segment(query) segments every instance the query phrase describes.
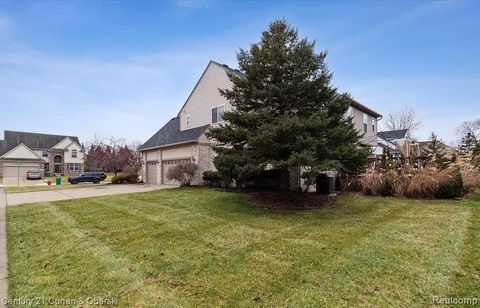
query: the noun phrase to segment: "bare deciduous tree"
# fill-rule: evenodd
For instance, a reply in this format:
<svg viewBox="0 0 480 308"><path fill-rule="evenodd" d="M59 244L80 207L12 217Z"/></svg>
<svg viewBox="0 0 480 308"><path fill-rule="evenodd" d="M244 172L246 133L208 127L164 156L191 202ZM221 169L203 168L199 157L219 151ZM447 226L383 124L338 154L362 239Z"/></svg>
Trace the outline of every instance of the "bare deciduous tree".
<svg viewBox="0 0 480 308"><path fill-rule="evenodd" d="M418 119L415 110L408 106L396 111L390 112L385 120L384 124L388 130L396 130L407 129L407 136L411 137L416 130L421 126L422 120Z"/></svg>
<svg viewBox="0 0 480 308"><path fill-rule="evenodd" d="M463 137L469 135L469 134L475 138L475 140L480 141L480 118L470 121L466 121L461 124L457 129L457 135L459 135L459 137Z"/></svg>
<svg viewBox="0 0 480 308"><path fill-rule="evenodd" d="M121 156L121 152L125 145L125 139L123 138L116 138L112 136L109 139L109 148L111 152L111 159L112 169L116 177L119 170L120 172L122 163L120 162Z"/></svg>

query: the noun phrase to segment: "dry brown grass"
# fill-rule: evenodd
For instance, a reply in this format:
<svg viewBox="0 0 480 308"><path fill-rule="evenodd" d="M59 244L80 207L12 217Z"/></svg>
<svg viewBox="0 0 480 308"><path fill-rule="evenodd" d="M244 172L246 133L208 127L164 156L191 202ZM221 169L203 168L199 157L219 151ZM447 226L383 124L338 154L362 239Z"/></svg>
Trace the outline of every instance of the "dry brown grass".
<svg viewBox="0 0 480 308"><path fill-rule="evenodd" d="M382 182L383 174L375 172L376 171L369 171L361 178L361 182L362 192L367 195L374 195L378 194L381 189L383 185L383 180Z"/></svg>
<svg viewBox="0 0 480 308"><path fill-rule="evenodd" d="M438 173L444 173L432 168L425 168L413 175L404 179L399 186L400 186L401 194L406 197L410 198L414 198L429 199L434 198L436 192L440 186L441 180Z"/></svg>
<svg viewBox="0 0 480 308"><path fill-rule="evenodd" d="M367 195L399 196L418 199L431 199L438 198L442 190L449 189L454 183L458 174L459 170L457 166L453 166L444 170L440 170L434 167L430 166L422 169L409 169L405 168L400 170L392 170L381 172L368 171L361 179L362 188L362 192ZM472 177L472 181L479 181L472 172L469 176Z"/></svg>
<svg viewBox="0 0 480 308"><path fill-rule="evenodd" d="M459 159L457 166L459 167L462 178L464 183L464 187L465 189L470 191L477 187L480 187L480 170L472 165L470 162L462 159Z"/></svg>

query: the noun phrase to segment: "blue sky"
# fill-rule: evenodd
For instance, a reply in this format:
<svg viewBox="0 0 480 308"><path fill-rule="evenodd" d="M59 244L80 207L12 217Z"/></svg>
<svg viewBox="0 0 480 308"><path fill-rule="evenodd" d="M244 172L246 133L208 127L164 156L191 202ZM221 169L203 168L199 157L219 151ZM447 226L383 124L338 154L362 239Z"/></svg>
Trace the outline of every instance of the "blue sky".
<svg viewBox="0 0 480 308"><path fill-rule="evenodd" d="M448 143L456 138L455 129L461 122L480 117L480 2L474 1L350 1L275 2L261 1L222 2L208 1L116 1L54 2L0 1L0 129L77 135L85 142L93 139L94 135L105 138L111 135L142 143L177 113L210 59L236 67L235 52L258 40L270 21L284 17L298 29L301 35L317 41L317 50L329 50L328 65L334 76L334 85L385 116L391 111L406 106L414 108L424 123L416 135L422 140L433 130Z"/></svg>

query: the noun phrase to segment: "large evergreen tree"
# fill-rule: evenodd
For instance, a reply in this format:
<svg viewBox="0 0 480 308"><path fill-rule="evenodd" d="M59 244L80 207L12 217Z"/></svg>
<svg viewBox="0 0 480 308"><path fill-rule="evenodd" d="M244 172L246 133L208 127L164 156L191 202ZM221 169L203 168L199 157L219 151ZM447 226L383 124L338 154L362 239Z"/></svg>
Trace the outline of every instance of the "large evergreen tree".
<svg viewBox="0 0 480 308"><path fill-rule="evenodd" d="M330 169L353 171L363 167L368 160L371 150L357 146L361 136L355 129L351 119L344 116L351 102L351 97L345 93L339 93L331 84L332 76L325 64L326 52L315 53L315 42L310 42L306 39L299 39L297 31L284 20L279 20L270 24L268 31L263 32L261 41L251 45L249 50L241 49L237 56L240 75L229 74L234 88L221 91L235 109L224 114L225 123L209 130L207 136L218 141L219 145L215 147L216 156L214 160L215 165L221 174L241 182L262 171L269 165L282 171L282 188L288 189L289 170L293 167L304 166L309 170L305 175L311 182L320 172Z"/></svg>

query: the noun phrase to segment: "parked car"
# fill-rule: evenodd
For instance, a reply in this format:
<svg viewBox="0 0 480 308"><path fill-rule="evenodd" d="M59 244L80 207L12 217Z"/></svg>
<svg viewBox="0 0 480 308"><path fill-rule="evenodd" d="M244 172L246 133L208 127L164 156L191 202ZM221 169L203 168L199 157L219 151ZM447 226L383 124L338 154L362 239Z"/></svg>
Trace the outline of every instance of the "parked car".
<svg viewBox="0 0 480 308"><path fill-rule="evenodd" d="M30 170L28 171L27 172L27 179L30 180L37 179L41 179L42 177L41 171L35 170Z"/></svg>
<svg viewBox="0 0 480 308"><path fill-rule="evenodd" d="M76 184L84 182L91 182L95 184L97 184L106 179L106 176L104 172L85 172L78 176L68 178L68 182L71 184Z"/></svg>

